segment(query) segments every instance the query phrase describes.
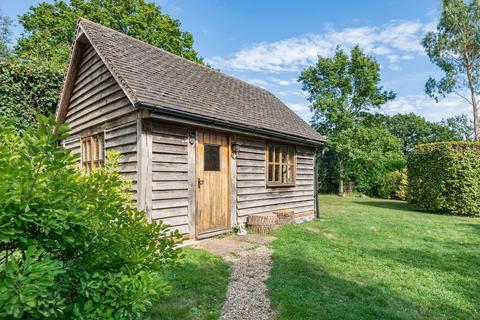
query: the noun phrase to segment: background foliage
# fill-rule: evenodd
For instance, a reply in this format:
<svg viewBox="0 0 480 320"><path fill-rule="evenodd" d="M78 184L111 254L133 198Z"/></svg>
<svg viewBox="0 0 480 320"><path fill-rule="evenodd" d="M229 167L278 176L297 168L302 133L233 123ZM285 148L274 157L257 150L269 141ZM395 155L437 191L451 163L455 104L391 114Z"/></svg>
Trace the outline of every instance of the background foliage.
<svg viewBox="0 0 480 320"><path fill-rule="evenodd" d="M24 130L28 128L36 126L36 120L35 115L40 114L48 116L54 114L59 97L59 93L64 75L42 63L10 57L6 59L0 60L0 116L6 120L17 130Z"/></svg>
<svg viewBox="0 0 480 320"><path fill-rule="evenodd" d="M378 195L382 198L386 199L390 199L407 200L408 192L408 178L407 171L408 170L404 169L385 173L381 176L378 181Z"/></svg>
<svg viewBox="0 0 480 320"><path fill-rule="evenodd" d="M43 2L36 6L31 6L30 11L20 16L20 22L24 28L25 32L19 40L15 50L19 56L48 61L53 65L62 70L66 67L70 49L76 30L76 25L80 17L88 19L124 33L155 46L193 61L202 62L193 48L193 35L180 29L181 24L179 20L174 19L162 12L160 6L144 0L74 0L68 1L56 0L52 3Z"/></svg>
<svg viewBox="0 0 480 320"><path fill-rule="evenodd" d="M175 260L178 254L174 246L180 236L178 232L168 233L166 224L158 223L149 223L145 213L138 211L129 190L130 186L123 181L114 169L118 155L109 154L107 167L87 175L78 170L77 159L66 149L59 146L59 141L68 135L66 126L61 126L56 134L52 133L55 124L54 120L41 117L38 130L29 129L21 134L4 127L0 133L0 236L0 318L67 319L141 319L146 309L166 287L163 280L156 271Z"/></svg>
<svg viewBox="0 0 480 320"><path fill-rule="evenodd" d="M29 11L20 16L19 22L25 30L14 48L10 48L11 20L0 14L0 117L20 130L36 125L34 114L53 115L58 102L61 87L76 29L76 25L80 17L86 18L127 34L155 46L196 62L204 63L193 48L193 35L182 30L180 22L163 13L158 5L144 0L84 0L60 1L56 0L52 3L43 2L31 7Z"/></svg>
<svg viewBox="0 0 480 320"><path fill-rule="evenodd" d="M442 211L458 215L480 215L480 142L445 142L417 146L410 155L408 161L409 183L409 201L422 210L431 211Z"/></svg>

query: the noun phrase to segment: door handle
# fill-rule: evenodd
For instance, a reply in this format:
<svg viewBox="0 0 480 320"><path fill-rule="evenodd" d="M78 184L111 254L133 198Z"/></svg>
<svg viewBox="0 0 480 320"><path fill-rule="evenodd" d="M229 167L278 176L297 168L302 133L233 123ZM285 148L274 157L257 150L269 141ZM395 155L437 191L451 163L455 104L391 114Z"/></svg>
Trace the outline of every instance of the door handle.
<svg viewBox="0 0 480 320"><path fill-rule="evenodd" d="M200 188L204 183L204 179L198 178L198 188Z"/></svg>

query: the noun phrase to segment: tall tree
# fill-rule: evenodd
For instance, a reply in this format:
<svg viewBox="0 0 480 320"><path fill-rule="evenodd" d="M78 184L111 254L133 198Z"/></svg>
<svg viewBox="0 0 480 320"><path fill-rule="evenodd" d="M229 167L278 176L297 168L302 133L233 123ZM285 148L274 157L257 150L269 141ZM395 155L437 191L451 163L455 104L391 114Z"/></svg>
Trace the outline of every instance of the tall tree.
<svg viewBox="0 0 480 320"><path fill-rule="evenodd" d="M302 84L302 88L309 94L309 100L311 109L314 113L312 124L319 132L327 136L329 140L327 147L333 149L338 160L339 186L338 193L344 195L344 181L347 172L346 168L353 163L350 160L369 153L368 149L373 145L367 143L359 145L355 139L355 133L362 133L367 132L362 129L362 114L379 107L388 101L394 99L395 95L392 91L384 91L380 85L380 66L373 58L364 54L357 45L351 51L349 55L338 46L333 57L319 57L315 65L309 67L301 73L299 80ZM389 135L388 131L384 130L385 135Z"/></svg>
<svg viewBox="0 0 480 320"><path fill-rule="evenodd" d="M442 0L442 14L436 32L428 32L423 39L423 45L431 61L439 67L445 74L439 81L430 77L426 84L426 92L437 101L447 94L454 93L471 105L473 114L474 136L476 140L480 139L478 95L480 83L480 2L476 0Z"/></svg>
<svg viewBox="0 0 480 320"><path fill-rule="evenodd" d="M202 62L193 48L193 38L191 34L180 29L181 25L179 21L163 13L158 5L144 0L74 0L68 1L56 0L52 3L43 2L35 6L30 7L30 11L22 15L19 20L25 31L19 40L15 50L18 55L48 62L57 68L64 69L66 66L72 41L75 33L75 29L78 18L82 17L104 25L163 49L193 61Z"/></svg>

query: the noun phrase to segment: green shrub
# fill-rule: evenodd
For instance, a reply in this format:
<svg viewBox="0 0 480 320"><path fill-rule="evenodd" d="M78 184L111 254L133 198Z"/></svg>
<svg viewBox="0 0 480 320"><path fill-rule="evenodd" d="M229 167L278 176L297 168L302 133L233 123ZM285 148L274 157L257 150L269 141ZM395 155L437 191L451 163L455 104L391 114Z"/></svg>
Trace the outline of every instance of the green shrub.
<svg viewBox="0 0 480 320"><path fill-rule="evenodd" d="M409 183L409 201L422 210L436 212L440 211L458 215L480 215L480 142L445 142L417 146L410 155L408 161Z"/></svg>
<svg viewBox="0 0 480 320"><path fill-rule="evenodd" d="M390 199L407 200L408 184L408 178L406 169L400 171L395 171L386 173L381 176L378 181L378 193L381 198Z"/></svg>
<svg viewBox="0 0 480 320"><path fill-rule="evenodd" d="M0 59L0 117L7 121L17 130L22 130L35 127L37 124L35 114L41 114L47 116L54 114L58 101L59 94L63 78L63 73L53 69L49 65L26 59L12 58Z"/></svg>
<svg viewBox="0 0 480 320"><path fill-rule="evenodd" d="M178 252L175 246L180 237L179 232L170 233L163 223L150 223L144 212L138 211L129 190L130 185L121 179L115 170L118 154L108 154L106 167L84 175L77 165L77 159L69 151L59 145L59 141L67 136L69 129L62 125L54 135L55 120L39 117L39 128L35 131L31 129L20 134L10 129L0 127L0 194L0 318L29 319L138 319L166 287L156 272L176 260Z"/></svg>

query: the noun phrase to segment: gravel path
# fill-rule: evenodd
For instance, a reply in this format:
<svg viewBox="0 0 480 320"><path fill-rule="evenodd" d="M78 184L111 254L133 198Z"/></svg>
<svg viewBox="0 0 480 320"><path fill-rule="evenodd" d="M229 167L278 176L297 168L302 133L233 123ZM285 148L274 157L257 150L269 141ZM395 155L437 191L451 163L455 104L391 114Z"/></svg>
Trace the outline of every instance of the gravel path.
<svg viewBox="0 0 480 320"><path fill-rule="evenodd" d="M271 307L267 287L265 283L269 276L271 268L271 249L264 246L260 246L256 248L240 252L236 255L231 255L224 258L231 263L232 273L227 293L227 298L222 310L222 315L221 319L228 320L267 320L274 319L276 314Z"/></svg>

